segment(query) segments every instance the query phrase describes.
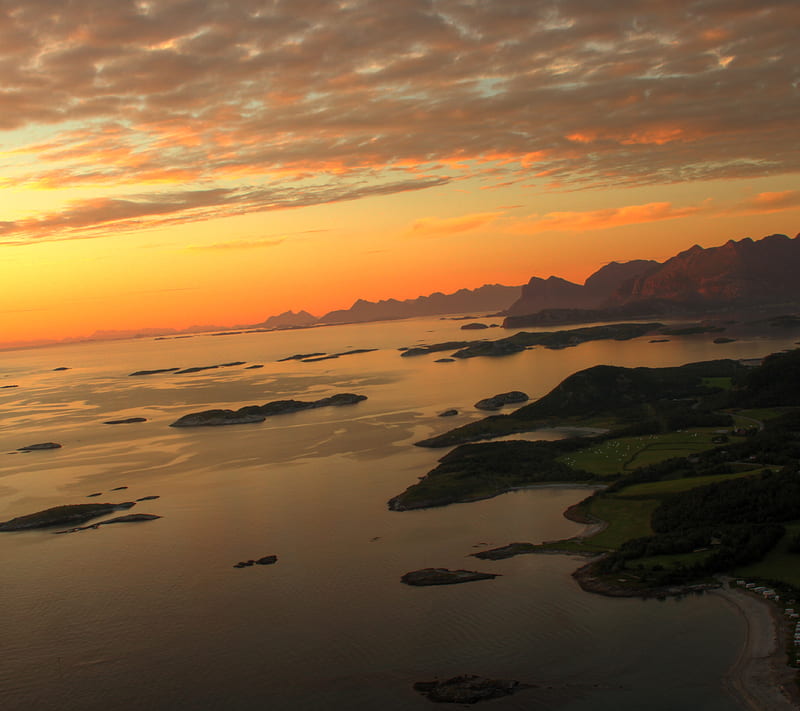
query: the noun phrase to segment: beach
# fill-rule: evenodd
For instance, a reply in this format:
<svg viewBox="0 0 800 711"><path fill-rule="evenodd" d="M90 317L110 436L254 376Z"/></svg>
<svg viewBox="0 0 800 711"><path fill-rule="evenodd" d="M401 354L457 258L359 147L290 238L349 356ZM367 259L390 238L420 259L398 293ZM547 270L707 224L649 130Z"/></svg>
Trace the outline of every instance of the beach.
<svg viewBox="0 0 800 711"><path fill-rule="evenodd" d="M745 591L724 587L710 593L722 598L742 615L746 624L746 638L739 655L723 680L726 690L741 701L745 707L754 711L796 711L800 706L795 670L788 666L787 654L783 643L788 637L788 624L780 609L774 604Z"/></svg>

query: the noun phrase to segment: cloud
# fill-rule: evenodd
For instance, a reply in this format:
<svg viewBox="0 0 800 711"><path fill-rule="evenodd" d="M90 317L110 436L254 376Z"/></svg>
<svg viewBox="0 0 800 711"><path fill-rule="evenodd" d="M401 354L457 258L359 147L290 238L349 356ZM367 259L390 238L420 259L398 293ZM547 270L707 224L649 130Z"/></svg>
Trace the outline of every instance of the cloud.
<svg viewBox="0 0 800 711"><path fill-rule="evenodd" d="M743 203L740 209L746 212L753 212L760 213L773 212L796 208L800 207L800 190L789 190L777 192L763 192L748 200Z"/></svg>
<svg viewBox="0 0 800 711"><path fill-rule="evenodd" d="M360 199L364 197L416 190L446 184L446 179L431 178L372 185L351 184L346 181L306 186L300 191L278 185L232 189L216 189L143 194L124 198L101 198L74 202L64 210L18 221L0 222L0 238L6 238L1 244L28 244L36 242L97 237L138 229L158 227L179 222L206 220L245 213L315 205Z"/></svg>
<svg viewBox="0 0 800 711"><path fill-rule="evenodd" d="M369 184L402 191L405 180L430 179L416 188L473 176L488 186L545 177L564 187L611 186L786 174L800 170L800 149L796 140L798 48L795 29L800 21L796 0L763 0L598 3L587 0L511 0L477 3L460 0L349 1L275 0L269 3L217 0L154 0L138 3L74 0L66 13L62 0L6 0L0 22L0 145L13 141L13 174L5 171L5 186L89 190L96 202L78 215L70 207L48 228L55 239L73 229L73 219L99 231L108 212L130 213L129 220L168 214L179 220L207 219L209 212L191 205L166 204L167 212L157 213L161 199L151 199L151 214L138 197L146 186L189 194L220 190L225 214L270 208L239 184L269 193L280 181L283 205L318 204L321 185L346 184L328 189L328 201L370 196ZM20 237L45 238L33 223L6 219ZM31 129L44 138L22 142Z"/></svg>
<svg viewBox="0 0 800 711"><path fill-rule="evenodd" d="M428 217L415 220L411 227L411 233L418 235L446 235L464 232L485 226L504 214L500 212L488 212L486 213L475 213L452 218L444 218Z"/></svg>
<svg viewBox="0 0 800 711"><path fill-rule="evenodd" d="M243 250L277 247L285 242L285 238L274 238L272 239L236 240L206 245L196 245L186 248L192 251Z"/></svg>
<svg viewBox="0 0 800 711"><path fill-rule="evenodd" d="M699 206L676 207L667 201L580 212L552 212L541 216L535 215L512 224L511 230L516 233L561 232L571 232L601 230L633 224L639 224L694 216L700 213L710 213L713 209L710 204Z"/></svg>

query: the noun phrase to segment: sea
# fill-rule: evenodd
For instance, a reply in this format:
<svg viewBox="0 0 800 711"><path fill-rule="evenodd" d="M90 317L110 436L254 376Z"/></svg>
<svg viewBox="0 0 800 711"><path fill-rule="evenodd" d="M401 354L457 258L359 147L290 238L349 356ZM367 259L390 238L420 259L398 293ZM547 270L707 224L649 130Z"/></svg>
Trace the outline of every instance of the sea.
<svg viewBox="0 0 800 711"><path fill-rule="evenodd" d="M205 711L322 711L344 709L402 711L431 708L412 684L468 673L537 685L513 696L485 702L488 708L572 711L730 711L743 708L724 691L722 679L741 651L747 629L743 619L712 595L649 601L608 598L582 592L570 575L583 561L566 555L524 555L499 562L470 558L475 551L516 541L542 542L578 534L584 527L563 518L562 511L591 492L578 487L541 487L515 491L491 499L427 510L392 512L386 502L433 468L446 451L415 447L413 442L484 416L473 404L493 394L519 389L538 399L571 373L593 365L664 366L718 358L758 358L793 345L793 334L781 332L714 345L712 335L591 342L561 350L534 348L509 357L435 362L448 353L402 358L400 348L452 340L503 337L504 330L462 331L463 321L433 318L283 331L81 343L0 353L0 387L0 408L0 521L63 504L131 501L153 495L130 510L162 518L56 535L50 529L0 533L0 707L6 711L177 709ZM312 400L343 392L367 395L362 403L279 415L257 424L179 429L168 425L186 413L287 399ZM500 574L496 579L449 586L411 587L400 583L403 573L425 567L465 568ZM299 353L340 353L356 349L374 350L311 363L280 359ZM236 364L197 372L130 376L134 371ZM276 564L234 568L236 562L276 554ZM18 448L51 440L62 448L21 453ZM554 440L564 433L544 429L526 437ZM109 425L106 420L145 417L145 422ZM456 417L438 417L448 408L459 409Z"/></svg>

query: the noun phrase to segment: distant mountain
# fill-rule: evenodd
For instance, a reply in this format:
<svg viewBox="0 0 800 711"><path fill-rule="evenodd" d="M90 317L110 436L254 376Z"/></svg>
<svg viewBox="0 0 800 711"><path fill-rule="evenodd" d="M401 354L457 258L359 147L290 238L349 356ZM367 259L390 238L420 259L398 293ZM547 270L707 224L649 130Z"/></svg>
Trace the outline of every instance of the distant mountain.
<svg viewBox="0 0 800 711"><path fill-rule="evenodd" d="M277 329L288 328L305 327L313 325L318 322L318 318L304 310L302 310L296 313L290 310L277 315L271 316L264 321L252 326L258 328Z"/></svg>
<svg viewBox="0 0 800 711"><path fill-rule="evenodd" d="M585 309L598 308L617 291L642 276L651 272L659 266L658 262L647 260L636 260L624 263L611 262L590 276L582 286L554 276L544 279L534 277L523 287L520 299L510 306L505 312L509 315L524 315L552 309Z"/></svg>
<svg viewBox="0 0 800 711"><path fill-rule="evenodd" d="M409 318L413 317L473 311L502 311L520 297L521 287L495 284L472 289L461 289L451 294L436 293L402 301L391 299L374 302L359 299L349 309L332 311L319 318L319 324L354 323Z"/></svg>

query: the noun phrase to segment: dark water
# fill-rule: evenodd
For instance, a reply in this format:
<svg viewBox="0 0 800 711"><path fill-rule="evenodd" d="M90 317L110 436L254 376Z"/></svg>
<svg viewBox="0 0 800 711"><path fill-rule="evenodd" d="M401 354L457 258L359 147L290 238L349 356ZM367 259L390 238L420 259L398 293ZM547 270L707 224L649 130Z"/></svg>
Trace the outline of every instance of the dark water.
<svg viewBox="0 0 800 711"><path fill-rule="evenodd" d="M155 494L161 498L137 504L136 511L164 516L155 522L113 526L62 536L40 531L2 534L0 542L3 653L0 657L0 707L4 709L326 709L423 709L431 705L410 688L414 681L465 673L521 679L542 686L489 704L497 709L621 710L736 709L719 682L743 643L744 623L720 601L703 597L668 602L615 600L584 594L569 576L580 561L562 556L525 556L491 563L466 557L483 546L568 537L582 528L560 516L563 509L587 495L584 489L541 488L516 492L486 501L419 512L389 513L384 502L428 471L443 452L414 448L413 441L480 416L471 403L498 392L519 388L538 398L571 372L597 363L664 365L720 357L758 357L790 344L761 340L713 346L708 336L663 344L602 342L562 351L533 350L508 358L436 364L433 358L401 359L396 347L461 338L455 321L424 320L279 333L73 346L0 354L0 383L21 386L0 391L0 452L51 439L65 445L57 451L2 455L0 462L0 520L59 504L127 500ZM238 427L178 430L166 426L185 412L286 398L313 399L346 390L370 397L358 406L315 410ZM409 588L398 581L403 572L427 566L465 567L502 573L496 580L435 588ZM265 363L264 369L224 368L188 376L127 377L134 370L233 362ZM310 364L274 361L295 352L338 351L368 346L380 351ZM278 564L234 570L235 561L277 554ZM147 416L145 424L108 426L103 420ZM460 416L441 421L435 414L451 406L463 409Z"/></svg>

